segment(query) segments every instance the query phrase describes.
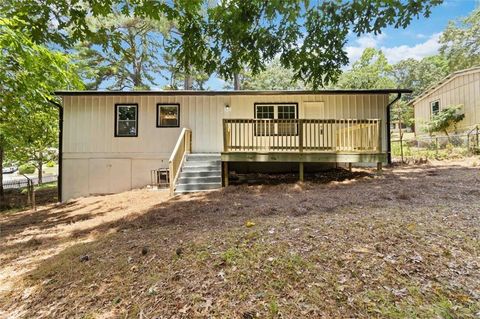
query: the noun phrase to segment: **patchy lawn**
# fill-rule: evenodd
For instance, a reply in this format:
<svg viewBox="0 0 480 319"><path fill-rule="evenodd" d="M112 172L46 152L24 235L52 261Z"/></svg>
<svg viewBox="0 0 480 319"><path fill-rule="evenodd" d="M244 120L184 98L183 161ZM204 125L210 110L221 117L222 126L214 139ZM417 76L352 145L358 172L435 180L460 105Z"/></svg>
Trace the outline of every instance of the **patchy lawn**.
<svg viewBox="0 0 480 319"><path fill-rule="evenodd" d="M23 212L1 216L0 250L1 276L0 316L26 317L74 318L299 318L371 318L479 318L480 311L480 169L473 164L478 159L385 169L383 177L377 178L370 174L355 174L356 179L317 183L295 183L276 185L233 186L222 190L167 200L166 193L141 190L110 196L86 198L62 205L44 207L37 213Z"/></svg>

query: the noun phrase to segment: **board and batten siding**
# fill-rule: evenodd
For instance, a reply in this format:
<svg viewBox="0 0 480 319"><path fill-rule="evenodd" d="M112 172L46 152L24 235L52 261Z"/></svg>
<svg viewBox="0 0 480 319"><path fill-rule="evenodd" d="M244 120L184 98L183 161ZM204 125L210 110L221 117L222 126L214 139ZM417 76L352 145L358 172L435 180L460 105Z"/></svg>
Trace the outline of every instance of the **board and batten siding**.
<svg viewBox="0 0 480 319"><path fill-rule="evenodd" d="M192 129L193 152L221 152L223 147L223 118L254 118L254 103L298 103L299 111L299 118L330 119L382 119L383 150L386 150L386 107L389 98L388 94L317 94L293 95L182 95L178 96L146 95L72 95L63 97L64 114L63 131L63 167L62 200L96 194L115 193L149 185L151 170L168 166L168 160L183 127ZM138 103L138 137L114 137L115 122L114 108L117 103ZM180 126L176 128L156 128L156 111L157 103L180 103Z"/></svg>
<svg viewBox="0 0 480 319"><path fill-rule="evenodd" d="M418 136L427 135L424 129L427 122L431 120L431 103L435 101L440 101L440 111L448 106L459 105L463 105L463 111L466 118L456 125L459 132L465 131L480 123L480 68L463 74L460 74L436 88L426 94L413 103L414 107L415 125L415 132Z"/></svg>

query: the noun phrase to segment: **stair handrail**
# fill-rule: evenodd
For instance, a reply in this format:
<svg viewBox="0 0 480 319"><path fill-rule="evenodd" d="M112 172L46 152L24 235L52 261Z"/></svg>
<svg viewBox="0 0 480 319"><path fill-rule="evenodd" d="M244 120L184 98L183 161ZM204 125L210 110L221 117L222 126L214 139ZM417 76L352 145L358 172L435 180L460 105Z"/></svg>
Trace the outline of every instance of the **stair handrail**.
<svg viewBox="0 0 480 319"><path fill-rule="evenodd" d="M191 129L183 128L172 153L169 159L169 183L170 195L173 196L177 180L180 174L180 168L182 167L185 156L185 154L191 153L192 149L192 133Z"/></svg>

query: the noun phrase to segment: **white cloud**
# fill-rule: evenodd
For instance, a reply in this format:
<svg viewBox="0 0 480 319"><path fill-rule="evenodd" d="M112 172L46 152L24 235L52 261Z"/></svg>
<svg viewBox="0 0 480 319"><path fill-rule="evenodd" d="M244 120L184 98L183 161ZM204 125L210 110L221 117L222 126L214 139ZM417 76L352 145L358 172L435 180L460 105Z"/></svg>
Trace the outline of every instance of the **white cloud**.
<svg viewBox="0 0 480 319"><path fill-rule="evenodd" d="M348 46L345 48L350 61L352 63L359 59L365 49L371 47L375 48L378 47L379 43L388 36L385 33L377 35L368 34L360 37L355 40L355 46Z"/></svg>
<svg viewBox="0 0 480 319"><path fill-rule="evenodd" d="M387 37L384 33L376 36L370 35L361 36L355 40L354 45L346 47L346 51L350 60L350 64L359 59L364 50L371 47L381 49L385 54L390 63L396 63L404 59L411 58L419 60L424 57L433 55L437 53L440 47L440 45L438 41L441 33L436 33L429 36L422 34L418 34L416 38L425 39L425 41L411 46L407 45L403 45L391 47L384 46L382 43Z"/></svg>
<svg viewBox="0 0 480 319"><path fill-rule="evenodd" d="M401 60L411 58L419 60L427 56L431 56L439 52L440 46L439 40L441 33L437 33L430 36L425 42L421 43L411 46L404 45L393 47L381 47L381 49L385 54L390 63L395 63Z"/></svg>

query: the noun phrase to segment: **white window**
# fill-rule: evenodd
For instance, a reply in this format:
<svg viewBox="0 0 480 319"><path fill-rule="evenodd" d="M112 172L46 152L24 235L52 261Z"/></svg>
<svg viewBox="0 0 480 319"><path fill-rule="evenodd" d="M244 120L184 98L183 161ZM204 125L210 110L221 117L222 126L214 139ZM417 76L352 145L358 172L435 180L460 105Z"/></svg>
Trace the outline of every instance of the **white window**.
<svg viewBox="0 0 480 319"><path fill-rule="evenodd" d="M432 115L437 115L439 113L440 109L440 104L439 100L435 101L434 101L430 103L431 109L431 115L434 116Z"/></svg>
<svg viewBox="0 0 480 319"><path fill-rule="evenodd" d="M180 121L180 104L163 104L159 103L157 106L157 127L179 127Z"/></svg>
<svg viewBox="0 0 480 319"><path fill-rule="evenodd" d="M138 104L115 104L115 137L134 137L138 136Z"/></svg>
<svg viewBox="0 0 480 319"><path fill-rule="evenodd" d="M298 103L255 103L255 119L266 119L265 123L257 123L255 130L257 136L282 135L297 135L297 124L291 121L298 118ZM273 119L277 119L276 124L269 121L267 121Z"/></svg>

